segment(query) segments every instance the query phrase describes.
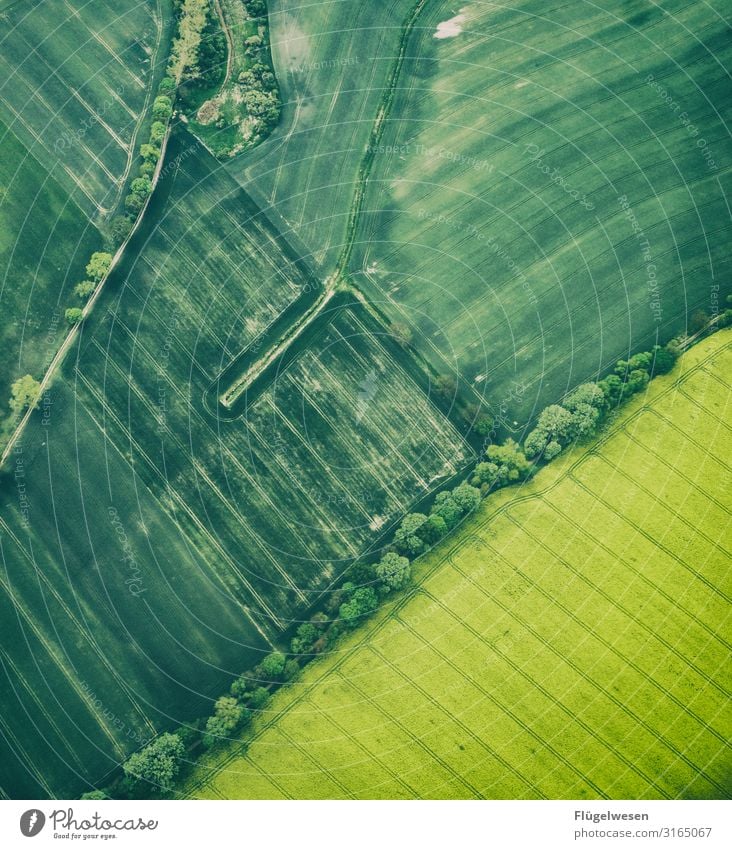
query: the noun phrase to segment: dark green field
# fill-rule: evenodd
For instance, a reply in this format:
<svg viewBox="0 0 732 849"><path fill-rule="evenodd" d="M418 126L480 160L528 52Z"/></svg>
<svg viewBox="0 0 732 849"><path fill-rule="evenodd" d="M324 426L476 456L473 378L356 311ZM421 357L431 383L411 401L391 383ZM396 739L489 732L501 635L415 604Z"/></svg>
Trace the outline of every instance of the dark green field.
<svg viewBox="0 0 732 849"><path fill-rule="evenodd" d="M731 188L729 68L732 48L719 4L673 2L658 6L624 0L598 5L586 3L553 6L527 0L507 7L466 3L458 35L436 39L438 24L456 14L451 3L429 3L414 30L389 122L373 167L351 270L358 284L391 302L392 316L413 326L416 346L442 371L457 375L495 409L504 402L519 433L536 412L575 385L598 374L619 357L686 330L696 310L712 311L731 290L729 248L732 223L725 197Z"/></svg>

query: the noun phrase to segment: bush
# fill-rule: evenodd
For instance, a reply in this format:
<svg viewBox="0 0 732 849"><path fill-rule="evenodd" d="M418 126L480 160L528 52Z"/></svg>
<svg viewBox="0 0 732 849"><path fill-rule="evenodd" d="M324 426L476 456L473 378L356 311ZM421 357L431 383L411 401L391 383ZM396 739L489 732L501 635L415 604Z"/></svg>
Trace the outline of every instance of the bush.
<svg viewBox="0 0 732 849"><path fill-rule="evenodd" d="M83 312L81 308L76 307L66 309L65 314L65 318L68 324L72 326L77 324L81 322L83 318Z"/></svg>
<svg viewBox="0 0 732 849"><path fill-rule="evenodd" d="M139 169L139 174L143 177L150 178L154 175L155 169L155 164L148 161L144 161L141 165Z"/></svg>
<svg viewBox="0 0 732 849"><path fill-rule="evenodd" d="M266 688L259 685L253 692L248 702L249 707L253 710L259 710L266 705L270 698L270 691Z"/></svg>
<svg viewBox="0 0 732 849"><path fill-rule="evenodd" d="M93 293L97 284L90 280L86 280L79 283L75 286L73 291L76 296L83 300L87 300Z"/></svg>
<svg viewBox="0 0 732 849"><path fill-rule="evenodd" d="M14 414L18 414L28 408L34 408L37 404L40 394L40 382L34 379L29 373L14 382L11 387L11 397L9 403L10 408Z"/></svg>
<svg viewBox="0 0 732 849"><path fill-rule="evenodd" d="M96 252L92 254L89 262L86 267L86 273L88 278L96 282L98 282L105 276L109 269L112 261L112 255L106 252Z"/></svg>
<svg viewBox="0 0 732 849"><path fill-rule="evenodd" d="M81 800L106 800L109 798L105 792L101 790L96 790L84 793L80 797Z"/></svg>
<svg viewBox="0 0 732 849"><path fill-rule="evenodd" d="M526 478L530 475L532 468L523 450L514 440L509 438L501 445L491 445L485 450L488 461L478 464L471 480L473 486L482 488L501 487Z"/></svg>

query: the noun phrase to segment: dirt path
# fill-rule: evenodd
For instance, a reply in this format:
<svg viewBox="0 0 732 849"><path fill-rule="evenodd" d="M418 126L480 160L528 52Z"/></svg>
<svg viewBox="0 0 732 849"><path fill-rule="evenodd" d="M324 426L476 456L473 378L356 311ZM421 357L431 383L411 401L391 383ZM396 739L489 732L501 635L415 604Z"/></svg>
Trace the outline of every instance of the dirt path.
<svg viewBox="0 0 732 849"><path fill-rule="evenodd" d="M221 86L221 90L227 85L230 79L233 68L234 50L234 44L231 32L227 24L223 10L220 4L219 0L213 0L213 4L216 10L222 30L225 36L227 43L227 57L226 74Z"/></svg>

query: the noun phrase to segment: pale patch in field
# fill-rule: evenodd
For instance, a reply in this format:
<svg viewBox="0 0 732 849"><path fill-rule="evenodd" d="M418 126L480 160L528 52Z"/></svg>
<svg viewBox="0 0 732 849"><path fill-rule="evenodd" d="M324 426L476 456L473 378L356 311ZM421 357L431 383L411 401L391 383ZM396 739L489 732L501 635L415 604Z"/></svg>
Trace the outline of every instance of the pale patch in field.
<svg viewBox="0 0 732 849"><path fill-rule="evenodd" d="M205 125L211 124L220 117L220 109L221 101L217 98L212 98L201 105L196 115L196 119L200 124Z"/></svg>
<svg viewBox="0 0 732 849"><path fill-rule="evenodd" d="M525 80L518 82L515 86L516 89L520 89L528 85L530 81L526 80Z"/></svg>
<svg viewBox="0 0 732 849"><path fill-rule="evenodd" d="M369 525L370 530L376 531L383 526L386 520L385 517L379 516L375 516Z"/></svg>
<svg viewBox="0 0 732 849"><path fill-rule="evenodd" d="M434 34L434 38L439 39L443 39L455 37L461 33L463 24L465 23L466 17L461 9L459 14L448 20L441 22L437 25L437 29Z"/></svg>

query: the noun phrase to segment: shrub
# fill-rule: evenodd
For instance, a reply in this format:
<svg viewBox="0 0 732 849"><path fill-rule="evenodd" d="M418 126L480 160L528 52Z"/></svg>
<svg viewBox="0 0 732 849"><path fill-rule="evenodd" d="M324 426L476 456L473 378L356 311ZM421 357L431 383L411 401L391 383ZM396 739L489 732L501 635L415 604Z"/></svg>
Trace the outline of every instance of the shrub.
<svg viewBox="0 0 732 849"><path fill-rule="evenodd" d="M72 326L80 323L83 318L83 310L77 307L73 307L66 309L65 314L65 318L68 324Z"/></svg>
<svg viewBox="0 0 732 849"><path fill-rule="evenodd" d="M87 300L95 290L97 284L92 281L86 280L79 283L75 286L73 291L76 296L83 300Z"/></svg>
<svg viewBox="0 0 732 849"><path fill-rule="evenodd" d="M176 85L175 81L172 77L166 76L161 81L158 88L158 94L161 95L171 97L171 98L176 89Z"/></svg>
<svg viewBox="0 0 732 849"><path fill-rule="evenodd" d="M236 729L247 714L245 709L235 698L228 696L222 696L216 701L213 715L206 722L206 733L204 737L204 745L209 747L226 738Z"/></svg>
<svg viewBox="0 0 732 849"><path fill-rule="evenodd" d="M11 396L9 405L14 414L17 414L28 408L34 408L37 404L40 394L40 382L34 379L29 373L14 382L11 386Z"/></svg>
<svg viewBox="0 0 732 849"><path fill-rule="evenodd" d="M133 220L127 216L116 216L113 220L111 226L111 236L113 243L117 246L121 245L128 236L131 231L133 223Z"/></svg>
<svg viewBox="0 0 732 849"><path fill-rule="evenodd" d="M296 632L296 636L291 639L291 652L296 655L308 653L311 649L313 644L319 638L320 633L316 625L310 622L305 622L300 625Z"/></svg>

